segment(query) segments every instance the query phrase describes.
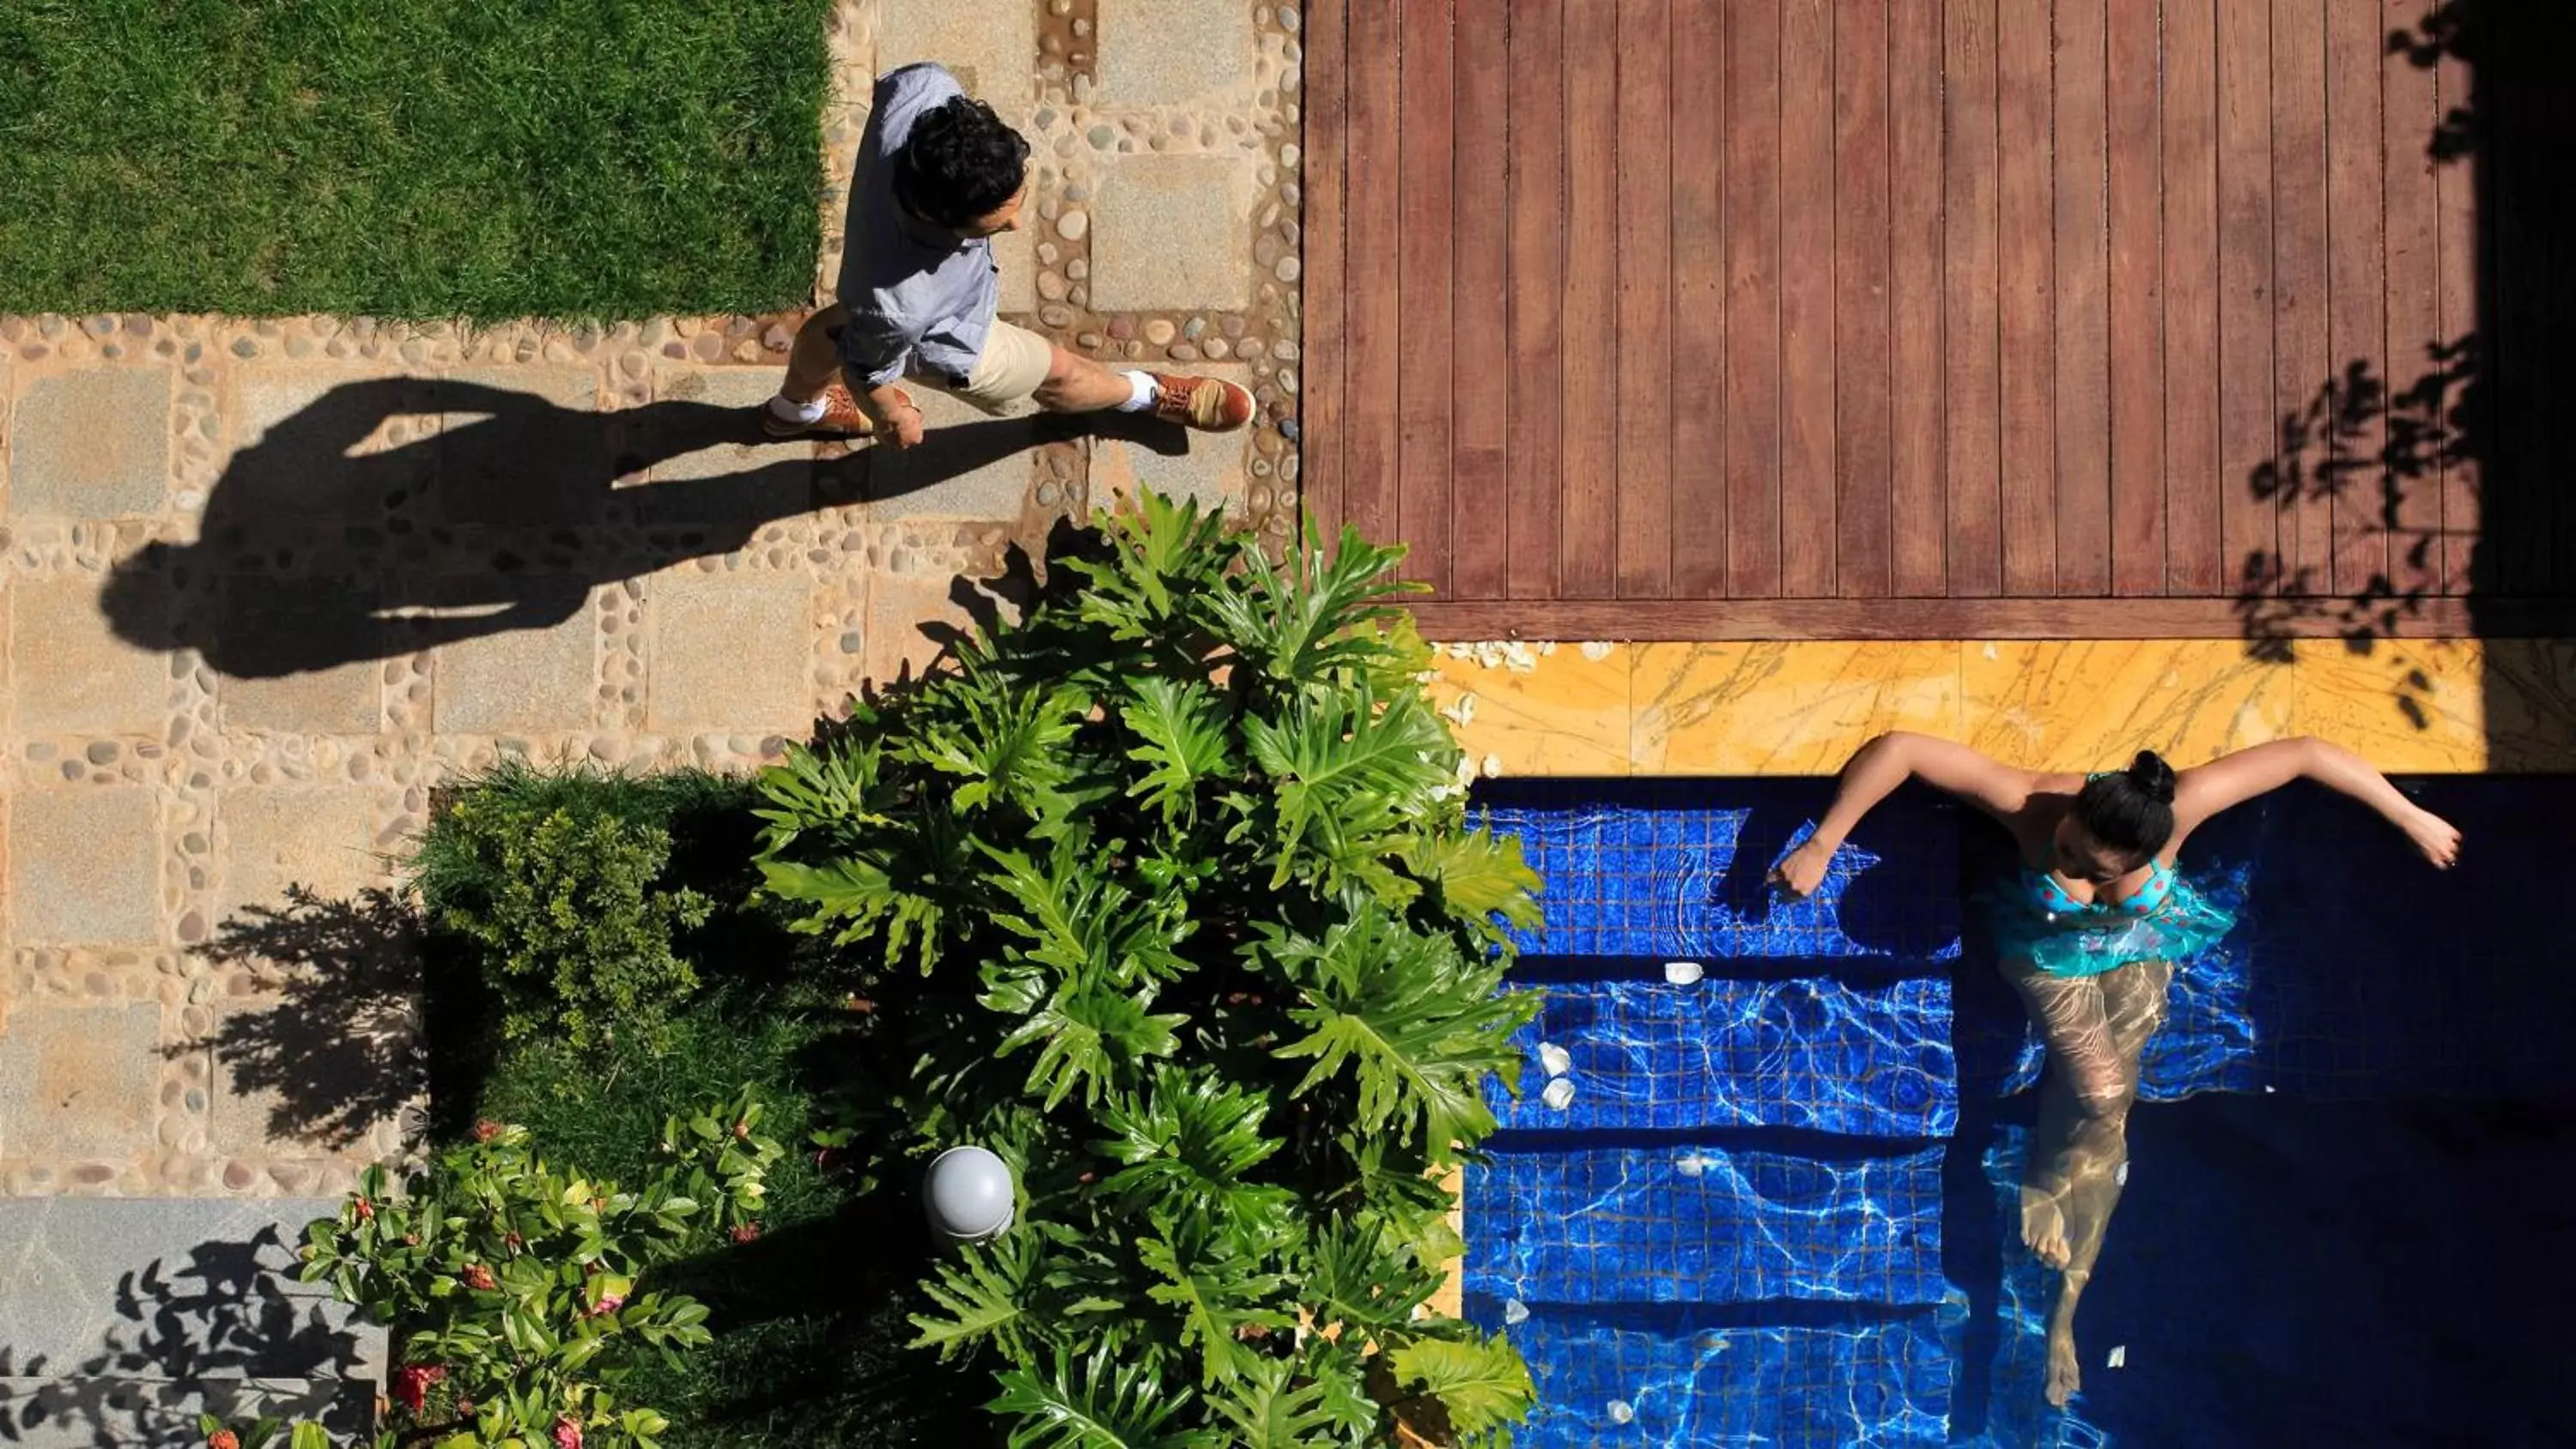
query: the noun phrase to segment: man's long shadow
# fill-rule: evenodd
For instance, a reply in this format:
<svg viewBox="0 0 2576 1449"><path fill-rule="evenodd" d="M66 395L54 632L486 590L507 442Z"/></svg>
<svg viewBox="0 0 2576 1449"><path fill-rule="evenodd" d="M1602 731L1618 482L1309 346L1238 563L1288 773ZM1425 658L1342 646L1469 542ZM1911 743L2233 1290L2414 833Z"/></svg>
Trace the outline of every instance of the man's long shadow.
<svg viewBox="0 0 2576 1449"><path fill-rule="evenodd" d="M373 660L506 631L551 627L575 616L597 586L745 547L762 526L811 511L908 495L1049 443L1118 436L1167 454L1186 451L1186 436L1168 424L1117 413L982 419L935 429L921 446L897 455L866 446L831 459L804 445L797 456L718 476L622 484L650 468L711 447L768 442L755 410L673 399L615 412L574 411L532 394L448 379L395 377L341 385L235 454L209 497L195 542L153 542L117 563L101 592L100 609L119 638L146 650L192 647L221 675L265 679ZM411 440L353 453L410 427Z"/></svg>

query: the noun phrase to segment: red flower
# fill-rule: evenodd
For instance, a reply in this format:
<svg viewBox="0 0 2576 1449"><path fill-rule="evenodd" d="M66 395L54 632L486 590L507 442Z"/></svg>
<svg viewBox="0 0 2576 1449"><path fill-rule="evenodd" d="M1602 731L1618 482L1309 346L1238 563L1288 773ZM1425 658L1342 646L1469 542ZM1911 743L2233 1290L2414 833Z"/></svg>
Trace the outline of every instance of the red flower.
<svg viewBox="0 0 2576 1449"><path fill-rule="evenodd" d="M474 1138L479 1143L488 1143L494 1141L503 1131L501 1124L487 1119L478 1122L474 1130Z"/></svg>
<svg viewBox="0 0 2576 1449"><path fill-rule="evenodd" d="M623 1297L613 1294L604 1295L595 1306L588 1310L585 1316L594 1318L613 1314L621 1308L625 1301Z"/></svg>
<svg viewBox="0 0 2576 1449"><path fill-rule="evenodd" d="M479 1291L493 1291L496 1286L496 1280L488 1267L480 1264L468 1264L463 1269L462 1276L468 1286Z"/></svg>
<svg viewBox="0 0 2576 1449"><path fill-rule="evenodd" d="M353 1205L356 1216L360 1221L371 1221L374 1215L374 1207L367 1197L360 1195L353 1198Z"/></svg>
<svg viewBox="0 0 2576 1449"><path fill-rule="evenodd" d="M393 1397L415 1416L423 1412L430 1387L446 1378L447 1370L441 1365L408 1365L398 1371L392 1390Z"/></svg>
<svg viewBox="0 0 2576 1449"><path fill-rule="evenodd" d="M209 1436L207 1441L208 1449L239 1449L239 1441L237 1435L229 1429L218 1429Z"/></svg>
<svg viewBox="0 0 2576 1449"><path fill-rule="evenodd" d="M557 1449L582 1449L582 1434L580 1424L568 1416L559 1416L553 1427L552 1437Z"/></svg>
<svg viewBox="0 0 2576 1449"><path fill-rule="evenodd" d="M475 1411L475 1403L469 1399L459 1398L455 1406L455 1412L460 1416L471 1416Z"/></svg>
<svg viewBox="0 0 2576 1449"><path fill-rule="evenodd" d="M732 1133L736 1140L747 1140L751 1130L747 1120L739 1120L733 1124Z"/></svg>
<svg viewBox="0 0 2576 1449"><path fill-rule="evenodd" d="M521 1234L515 1231L511 1231L504 1234L504 1245L507 1250L514 1254L524 1250L524 1240Z"/></svg>
<svg viewBox="0 0 2576 1449"><path fill-rule="evenodd" d="M756 1219L734 1227L731 1231L731 1240L737 1244L748 1244L758 1239L761 1234L761 1227Z"/></svg>

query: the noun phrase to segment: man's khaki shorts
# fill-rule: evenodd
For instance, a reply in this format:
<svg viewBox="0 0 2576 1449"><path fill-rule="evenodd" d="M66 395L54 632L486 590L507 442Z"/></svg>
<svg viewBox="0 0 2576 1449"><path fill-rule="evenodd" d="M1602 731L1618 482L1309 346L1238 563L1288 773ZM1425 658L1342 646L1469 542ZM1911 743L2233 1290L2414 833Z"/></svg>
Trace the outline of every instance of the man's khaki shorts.
<svg viewBox="0 0 2576 1449"><path fill-rule="evenodd" d="M986 342L963 388L951 388L934 378L925 381L991 410L1031 397L1045 381L1052 367L1054 346L1047 338L997 318L991 325Z"/></svg>
<svg viewBox="0 0 2576 1449"><path fill-rule="evenodd" d="M935 388L994 412L1033 396L1052 370L1054 346L1047 338L997 318L990 325L986 342L962 388L939 375L915 372L907 379ZM818 316L838 346L839 328L848 315L837 303ZM865 386L844 362L844 378L854 393L864 393Z"/></svg>

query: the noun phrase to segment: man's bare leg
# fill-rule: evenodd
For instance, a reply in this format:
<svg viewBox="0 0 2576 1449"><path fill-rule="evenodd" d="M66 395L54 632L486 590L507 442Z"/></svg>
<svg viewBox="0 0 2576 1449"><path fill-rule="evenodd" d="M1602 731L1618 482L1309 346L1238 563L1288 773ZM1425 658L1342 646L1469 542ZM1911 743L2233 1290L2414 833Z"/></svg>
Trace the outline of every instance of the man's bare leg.
<svg viewBox="0 0 2576 1449"><path fill-rule="evenodd" d="M1248 423L1255 403L1250 393L1239 385L1212 378L1118 371L1057 345L1047 377L1035 394L1037 404L1050 411L1064 413L1094 412L1113 409L1148 413L1167 421L1211 431L1232 431ZM1140 390L1136 375L1147 379Z"/></svg>
<svg viewBox="0 0 2576 1449"><path fill-rule="evenodd" d="M846 320L846 311L837 303L811 313L799 330L790 349L787 372L779 394L792 403L807 404L819 397L840 376L840 360L834 333Z"/></svg>

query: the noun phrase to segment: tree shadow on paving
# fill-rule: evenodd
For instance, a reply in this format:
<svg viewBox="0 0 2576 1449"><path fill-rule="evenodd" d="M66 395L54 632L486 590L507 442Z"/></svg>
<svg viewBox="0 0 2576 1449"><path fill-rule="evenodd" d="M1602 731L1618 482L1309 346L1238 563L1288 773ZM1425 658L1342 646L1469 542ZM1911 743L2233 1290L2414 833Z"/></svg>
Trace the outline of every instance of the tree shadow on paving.
<svg viewBox="0 0 2576 1449"><path fill-rule="evenodd" d="M339 1436L363 1437L372 1426L373 1391L367 1353L349 1316L320 1291L292 1287L295 1256L279 1227L270 1223L245 1239L212 1239L195 1244L181 1265L158 1259L118 1277L103 1351L62 1360L0 1346L0 1443L67 1443L73 1425L98 1444L199 1442L199 1412L240 1419L268 1415L317 1419Z"/></svg>
<svg viewBox="0 0 2576 1449"><path fill-rule="evenodd" d="M273 979L280 1001L265 1009L232 1012L209 1035L164 1048L173 1057L209 1049L226 1068L230 1091L270 1096L269 1135L343 1149L361 1140L379 1123L398 1118L422 1100L430 1088L434 1061L422 1029L423 931L414 908L388 890L370 889L349 900L328 900L302 885L291 885L284 907L253 905L225 924L201 953L218 964L242 966ZM436 1069L450 1075L473 1059L441 1051Z"/></svg>
<svg viewBox="0 0 2576 1449"><path fill-rule="evenodd" d="M2381 656L2396 636L2422 632L2437 603L2464 602L2470 634L2492 640L2563 634L2576 587L2576 448L2558 418L2576 363L2576 290L2562 280L2576 219L2560 160L2576 142L2576 112L2560 94L2576 64L2576 7L2500 0L2438 0L2413 27L2384 36L2385 53L2418 70L2438 72L2415 139L2391 116L2385 165L2426 169L2434 186L2474 206L2472 255L2440 264L2474 273L2471 298L2423 296L2438 285L2433 258L2458 246L2449 236L2388 236L2390 262L2408 255L2412 273L2387 280L2387 298L2412 297L2417 317L2387 316L2385 355L2349 356L2280 420L2271 455L2241 480L2262 527L2239 561L2236 608L2251 656L2285 663L2299 635L2334 635L2358 658ZM2387 671L2394 710L2415 730L2434 726L2436 680L2400 653ZM2563 719L2533 738L2490 741L2524 765L2560 758L2576 739ZM2489 669L2485 720L2514 715L2518 702L2496 696L2501 672ZM2320 513L2333 519L2326 555L2313 534ZM2443 315L2420 327L2428 307Z"/></svg>
<svg viewBox="0 0 2576 1449"><path fill-rule="evenodd" d="M900 453L868 446L828 459L809 443L799 456L711 477L632 481L646 470L714 447L768 443L756 410L674 399L607 414L565 407L537 395L452 379L396 377L343 384L236 453L208 499L195 542L152 542L117 564L100 594L100 609L119 638L149 651L193 647L221 675L269 678L383 658L505 631L551 627L577 615L595 587L745 547L761 526L811 511L911 494L1048 444L1091 436L1122 438L1163 453L1186 452L1187 436L1167 422L1119 413L983 419L934 429L920 447Z"/></svg>

